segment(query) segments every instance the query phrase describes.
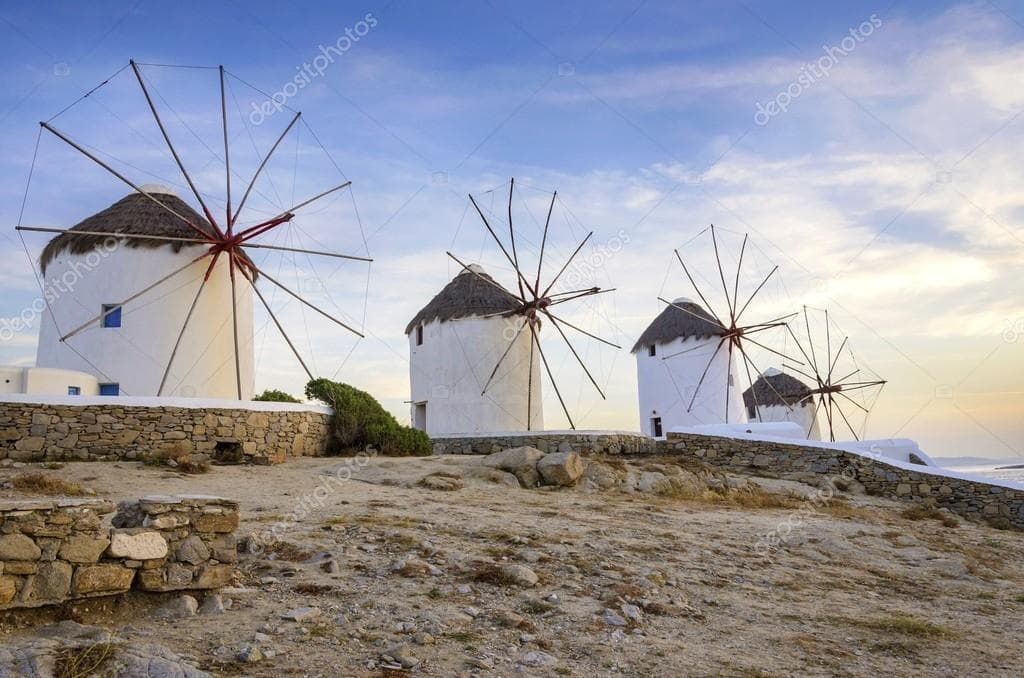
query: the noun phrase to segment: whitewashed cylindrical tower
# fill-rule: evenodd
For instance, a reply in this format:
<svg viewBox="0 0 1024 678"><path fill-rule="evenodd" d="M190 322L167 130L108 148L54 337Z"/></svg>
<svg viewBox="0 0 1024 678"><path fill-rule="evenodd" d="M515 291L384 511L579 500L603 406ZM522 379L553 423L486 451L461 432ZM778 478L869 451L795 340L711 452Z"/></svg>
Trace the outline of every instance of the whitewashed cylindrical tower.
<svg viewBox="0 0 1024 678"><path fill-rule="evenodd" d="M703 307L689 299L679 298L659 314L639 338L632 350L637 362L638 395L641 432L648 436L661 437L674 427L746 422L739 377L738 358L734 351L731 360L727 343L715 354L722 330L712 317ZM708 371L701 382L706 367Z"/></svg>
<svg viewBox="0 0 1024 678"><path fill-rule="evenodd" d="M502 313L515 310L518 306L514 297L504 291L477 265L471 265L471 271L463 270L413 318L406 328L410 347L411 417L413 426L432 436L465 433L507 432L543 429L543 419L539 352L535 350L531 361L531 334L526 329L516 337L516 331L523 321L522 316L503 317ZM508 352L489 385L490 374L508 348Z"/></svg>
<svg viewBox="0 0 1024 678"><path fill-rule="evenodd" d="M67 233L52 239L39 258L46 284L48 310L42 311L37 358L37 366L83 371L95 375L102 395L237 398L234 338L231 312L232 296L228 261L221 256L206 283L179 343L178 338L211 260L208 256L188 265L208 250L207 246ZM196 230L142 194L134 192L75 226L70 230L196 238ZM242 399L251 399L254 387L253 302L249 282L236 275L239 361ZM209 223L166 187L148 185L141 188L204 230L210 230ZM117 310L117 305L185 265L185 269ZM61 342L63 337L85 323L86 328ZM160 385L169 362L171 367L161 392ZM114 310L102 319L89 321L107 310Z"/></svg>
<svg viewBox="0 0 1024 678"><path fill-rule="evenodd" d="M798 424L808 440L821 440L818 423L815 414L816 400L809 387L798 379L775 368L769 368L755 380L754 384L742 394L749 422L790 422Z"/></svg>

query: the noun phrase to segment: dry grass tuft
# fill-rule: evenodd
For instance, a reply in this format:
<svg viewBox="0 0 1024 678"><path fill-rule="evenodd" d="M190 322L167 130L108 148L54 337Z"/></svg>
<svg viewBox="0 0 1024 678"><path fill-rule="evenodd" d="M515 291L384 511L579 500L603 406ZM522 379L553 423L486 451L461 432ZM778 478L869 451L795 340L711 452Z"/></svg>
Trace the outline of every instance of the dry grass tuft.
<svg viewBox="0 0 1024 678"><path fill-rule="evenodd" d="M266 546L265 553L274 555L276 559L291 562L302 562L308 560L313 557L313 553L310 551L290 542L282 541L276 541Z"/></svg>
<svg viewBox="0 0 1024 678"><path fill-rule="evenodd" d="M106 675L103 671L104 666L113 655L116 648L112 640L106 642L83 646L65 647L57 651L53 675L57 678L85 678L97 675Z"/></svg>
<svg viewBox="0 0 1024 678"><path fill-rule="evenodd" d="M803 503L800 497L794 494L777 494L768 492L754 484L740 489L712 489L708 488L701 491L694 491L683 489L676 489L660 496L684 501L750 509L789 509L798 508Z"/></svg>
<svg viewBox="0 0 1024 678"><path fill-rule="evenodd" d="M956 528L960 526L960 522L955 517L948 513L941 510L935 506L928 504L915 504L901 512L901 516L909 520L917 521L929 519L936 520L942 523L945 527L952 528Z"/></svg>
<svg viewBox="0 0 1024 678"><path fill-rule="evenodd" d="M38 472L28 472L12 477L11 482L13 488L24 492L37 494L79 496L90 494L80 485L49 474Z"/></svg>
<svg viewBox="0 0 1024 678"><path fill-rule="evenodd" d="M954 638L959 635L953 630L947 627L901 613L886 617L879 617L871 619L860 619L837 616L824 618L825 620L836 625L856 627L869 630L887 633L896 633L908 636L927 638Z"/></svg>

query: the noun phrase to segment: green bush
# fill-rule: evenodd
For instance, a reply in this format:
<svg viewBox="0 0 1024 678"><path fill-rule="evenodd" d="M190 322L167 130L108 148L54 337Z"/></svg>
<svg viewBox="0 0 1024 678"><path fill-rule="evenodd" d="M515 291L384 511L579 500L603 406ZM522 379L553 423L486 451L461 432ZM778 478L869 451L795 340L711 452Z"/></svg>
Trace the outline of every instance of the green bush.
<svg viewBox="0 0 1024 678"><path fill-rule="evenodd" d="M274 389L268 389L253 397L253 401L283 402L290 403L300 403L301 401L288 393Z"/></svg>
<svg viewBox="0 0 1024 678"><path fill-rule="evenodd" d="M424 456L432 453L432 446L428 437L424 432L402 425L369 394L352 386L321 378L309 381L304 392L308 398L319 400L334 410L330 425L329 453L336 454L353 450L361 450L368 446L372 447L382 454L390 456Z"/></svg>

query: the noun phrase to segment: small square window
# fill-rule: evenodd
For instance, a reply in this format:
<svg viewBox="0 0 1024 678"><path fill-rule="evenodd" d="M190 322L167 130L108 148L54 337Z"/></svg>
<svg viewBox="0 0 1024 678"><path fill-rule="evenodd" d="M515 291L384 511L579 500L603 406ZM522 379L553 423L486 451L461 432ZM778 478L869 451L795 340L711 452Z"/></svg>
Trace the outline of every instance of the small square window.
<svg viewBox="0 0 1024 678"><path fill-rule="evenodd" d="M416 329L416 345L418 346L423 344L424 336L423 330L423 326L419 325Z"/></svg>
<svg viewBox="0 0 1024 678"><path fill-rule="evenodd" d="M656 344L650 344L648 348L649 356L656 356Z"/></svg>
<svg viewBox="0 0 1024 678"><path fill-rule="evenodd" d="M115 396L119 395L119 384L115 383L105 383L99 385L99 395L104 396Z"/></svg>
<svg viewBox="0 0 1024 678"><path fill-rule="evenodd" d="M116 304L105 304L101 306L103 315L101 323L103 328L117 328L121 327L121 306Z"/></svg>
<svg viewBox="0 0 1024 678"><path fill-rule="evenodd" d="M70 396L77 396L81 394L80 387L76 386L68 386L67 393Z"/></svg>

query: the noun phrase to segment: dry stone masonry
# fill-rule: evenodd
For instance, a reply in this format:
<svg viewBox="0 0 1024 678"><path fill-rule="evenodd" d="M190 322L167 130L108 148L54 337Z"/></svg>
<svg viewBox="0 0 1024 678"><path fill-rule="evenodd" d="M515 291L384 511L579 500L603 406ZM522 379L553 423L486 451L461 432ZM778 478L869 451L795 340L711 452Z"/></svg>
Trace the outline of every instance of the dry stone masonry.
<svg viewBox="0 0 1024 678"><path fill-rule="evenodd" d="M47 404L1 401L0 406L0 457L16 461L141 460L153 455L176 458L195 453L208 455L216 460L233 462L280 463L290 456L318 456L324 454L330 415L318 410L265 410L189 408L168 406Z"/></svg>
<svg viewBox="0 0 1024 678"><path fill-rule="evenodd" d="M225 499L202 496L155 496L122 503L111 521L112 527L104 527L103 517L115 511L111 503L93 499L24 500L0 502L0 609L21 608L56 604L71 600L122 593L130 590L163 591L219 588L232 582L237 556L235 531L239 523L238 504Z"/></svg>
<svg viewBox="0 0 1024 678"><path fill-rule="evenodd" d="M637 433L610 431L579 431L559 433L545 432L440 437L432 438L434 454L478 454L487 455L510 448L531 447L546 453L573 451L582 454L643 454L656 452L656 440Z"/></svg>
<svg viewBox="0 0 1024 678"><path fill-rule="evenodd" d="M925 465L920 471L907 469L886 462L834 449L716 436L669 433L661 449L666 453L689 455L719 468L744 473L782 473L801 472L843 477L860 482L868 493L889 498L921 502L930 501L968 519L985 521L998 525L1024 529L1024 491L984 482L951 477L928 472Z"/></svg>

